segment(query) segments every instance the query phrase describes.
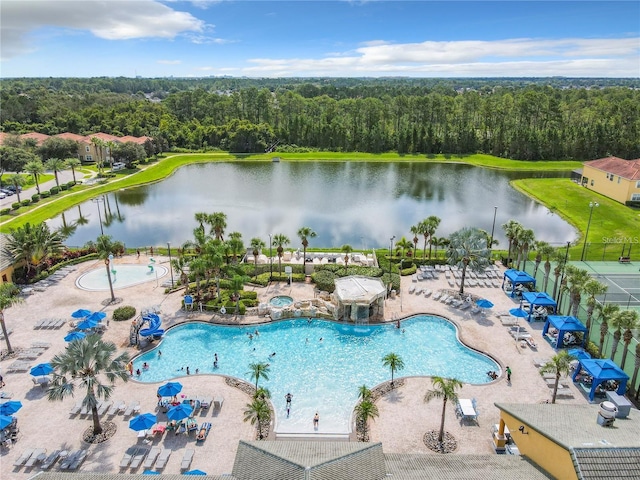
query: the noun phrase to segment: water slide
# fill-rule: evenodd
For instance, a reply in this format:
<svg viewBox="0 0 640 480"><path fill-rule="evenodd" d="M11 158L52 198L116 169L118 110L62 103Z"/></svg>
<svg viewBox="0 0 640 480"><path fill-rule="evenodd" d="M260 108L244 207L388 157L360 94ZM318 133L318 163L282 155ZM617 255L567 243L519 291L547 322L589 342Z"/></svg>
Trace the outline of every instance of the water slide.
<svg viewBox="0 0 640 480"><path fill-rule="evenodd" d="M143 315L143 320L149 323L148 328L142 329L140 330L139 334L144 337L151 336L160 336L164 333L164 329L160 328L162 322L160 318L157 314L149 314L144 316Z"/></svg>

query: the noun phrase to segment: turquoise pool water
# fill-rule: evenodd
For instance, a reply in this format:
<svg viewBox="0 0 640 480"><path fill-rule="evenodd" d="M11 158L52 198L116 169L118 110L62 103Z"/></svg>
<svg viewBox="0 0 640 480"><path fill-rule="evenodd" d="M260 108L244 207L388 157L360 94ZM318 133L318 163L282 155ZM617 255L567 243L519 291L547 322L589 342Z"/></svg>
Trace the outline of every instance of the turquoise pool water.
<svg viewBox="0 0 640 480"><path fill-rule="evenodd" d="M282 308L291 305L293 302L293 298L289 296L274 296L269 300L269 304L273 306L278 308Z"/></svg>
<svg viewBox="0 0 640 480"><path fill-rule="evenodd" d="M321 417L319 433L350 433L350 416L358 396L358 387L364 384L371 387L390 379L390 370L382 366L382 357L392 352L402 357L406 367L395 376L431 376L456 377L464 383L488 383L487 370L500 371L499 365L489 357L467 348L457 340L455 325L442 318L420 314L403 321L401 330L392 325L357 326L315 319L296 319L255 326L223 326L200 323L190 323L170 329L156 348L136 358L133 369L141 369L144 361L151 366L136 379L143 382L159 382L186 375L184 368L188 365L192 376L198 368L200 373L218 373L244 379L250 382L249 365L256 362L270 363L269 380L261 380L260 385L269 388L276 413L275 431L281 433L296 433L313 432L312 418L317 410ZM289 392L293 395L290 416L286 415L285 395ZM204 380L202 392L184 392L191 394L209 393ZM214 353L218 354L218 369L213 368ZM163 355L157 358L158 347Z"/></svg>
<svg viewBox="0 0 640 480"><path fill-rule="evenodd" d="M111 273L112 284L114 289L120 289L159 279L168 273L168 269L160 265L154 265L153 271L146 265L118 264L113 266ZM109 290L109 286L106 268L102 266L88 272L79 277L76 281L76 286L84 290L95 291L104 291Z"/></svg>

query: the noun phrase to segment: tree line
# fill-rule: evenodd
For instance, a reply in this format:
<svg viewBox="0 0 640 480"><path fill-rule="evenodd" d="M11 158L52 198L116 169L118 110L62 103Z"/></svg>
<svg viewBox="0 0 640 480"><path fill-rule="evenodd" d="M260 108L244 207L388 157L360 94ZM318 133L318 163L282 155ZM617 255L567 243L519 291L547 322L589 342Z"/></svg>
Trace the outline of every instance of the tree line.
<svg viewBox="0 0 640 480"><path fill-rule="evenodd" d="M67 131L84 135L100 131L110 134L161 137L170 147L198 150L219 149L242 153L255 153L267 151L353 151L375 153L394 151L404 154L459 154L482 153L521 160L587 160L613 155L628 159L640 157L640 92L631 81L595 82L587 87L582 82L494 80L486 79L432 82L413 80L320 79L306 82L291 80L206 79L198 80L141 79L135 92L136 79L61 79L3 79L0 97L3 105L1 123L3 131L21 133L35 131L51 135Z"/></svg>

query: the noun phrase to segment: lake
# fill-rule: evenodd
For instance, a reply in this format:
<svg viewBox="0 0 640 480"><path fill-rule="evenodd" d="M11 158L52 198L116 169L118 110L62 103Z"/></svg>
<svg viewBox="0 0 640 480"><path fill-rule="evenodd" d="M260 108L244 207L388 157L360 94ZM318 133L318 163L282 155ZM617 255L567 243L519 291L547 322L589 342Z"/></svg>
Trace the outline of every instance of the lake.
<svg viewBox="0 0 640 480"><path fill-rule="evenodd" d="M309 241L311 247L337 247L348 243L357 250L388 246L391 236L412 238L409 228L432 214L443 219L435 235L442 238L465 226L480 227L490 233L496 205L495 237L503 248L507 245L501 225L513 218L534 231L537 239L559 244L576 239L574 228L545 207L514 190L508 183L513 179L545 176L568 177L570 172L507 172L457 164L346 162L288 162L272 163L242 162L197 164L182 167L170 177L160 182L107 194L102 201L88 201L48 221L55 228L64 224L76 227L66 244L80 246L101 234L100 219L104 233L132 247L179 245L193 238L192 232L198 225L194 218L196 212L224 212L227 216L226 234L235 231L241 232L246 246L254 236L268 243L270 234L287 234L294 249L301 244L295 232L302 226L310 226L319 235Z"/></svg>

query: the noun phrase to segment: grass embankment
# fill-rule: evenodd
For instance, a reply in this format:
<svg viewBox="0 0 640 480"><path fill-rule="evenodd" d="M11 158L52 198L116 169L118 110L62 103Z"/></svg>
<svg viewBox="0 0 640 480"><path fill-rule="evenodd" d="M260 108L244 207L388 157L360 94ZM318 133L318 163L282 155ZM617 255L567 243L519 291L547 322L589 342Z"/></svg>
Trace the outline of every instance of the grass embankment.
<svg viewBox="0 0 640 480"><path fill-rule="evenodd" d="M640 230L640 212L585 188L567 179L530 179L512 180L512 186L523 193L537 200L577 228L580 233L580 240L570 250L570 254L573 259L580 259L584 240L584 236L589 220L590 211L589 202L597 202L600 207L594 207L589 232L589 242L596 244L612 243L611 239L632 238L637 238Z"/></svg>
<svg viewBox="0 0 640 480"><path fill-rule="evenodd" d="M212 153L178 154L169 156L156 163L143 167L135 172L119 172L116 178L109 180L106 184L74 188L73 192L66 192L0 218L0 231L6 233L10 229L19 227L28 222L33 224L47 220L74 206L97 196L121 189L160 181L173 173L177 169L188 164L226 161L270 161L276 156L285 161L342 161L401 162L463 163L486 168L529 171L570 170L582 164L578 162L568 161L550 161L530 162L504 159L487 155L402 155L395 153L378 154L323 152L299 153L243 154L232 154L224 152L214 152ZM75 190L81 188L80 192Z"/></svg>

